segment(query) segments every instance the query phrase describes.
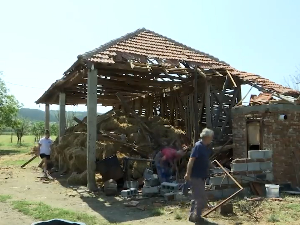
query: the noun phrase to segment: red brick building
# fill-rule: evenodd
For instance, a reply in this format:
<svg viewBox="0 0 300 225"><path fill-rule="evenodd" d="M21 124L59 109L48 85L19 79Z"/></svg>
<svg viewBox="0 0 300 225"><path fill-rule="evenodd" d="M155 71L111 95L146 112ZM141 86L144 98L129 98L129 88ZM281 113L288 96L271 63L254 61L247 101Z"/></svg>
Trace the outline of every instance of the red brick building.
<svg viewBox="0 0 300 225"><path fill-rule="evenodd" d="M248 156L248 150L257 150L261 149L273 151L273 165L274 181L278 183L292 182L295 185L299 186L300 172L300 105L286 104L264 104L266 105L244 106L237 107L232 109L233 142L234 146L233 154L233 158L244 158Z"/></svg>

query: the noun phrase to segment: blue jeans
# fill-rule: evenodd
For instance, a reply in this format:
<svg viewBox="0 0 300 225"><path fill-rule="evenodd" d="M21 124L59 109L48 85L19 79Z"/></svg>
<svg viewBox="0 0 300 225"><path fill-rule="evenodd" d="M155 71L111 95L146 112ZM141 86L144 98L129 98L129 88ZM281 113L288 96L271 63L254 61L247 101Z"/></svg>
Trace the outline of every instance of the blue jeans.
<svg viewBox="0 0 300 225"><path fill-rule="evenodd" d="M156 168L159 179L161 183L166 182L170 182L171 174L170 169L166 167L162 167L161 165L157 164L156 163Z"/></svg>

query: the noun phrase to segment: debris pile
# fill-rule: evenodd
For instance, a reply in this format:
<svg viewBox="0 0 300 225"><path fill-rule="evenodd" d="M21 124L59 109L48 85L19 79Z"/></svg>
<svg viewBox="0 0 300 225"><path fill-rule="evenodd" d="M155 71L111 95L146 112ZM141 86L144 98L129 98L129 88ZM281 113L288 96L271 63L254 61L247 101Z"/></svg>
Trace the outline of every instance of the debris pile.
<svg viewBox="0 0 300 225"><path fill-rule="evenodd" d="M147 119L144 117L137 117L126 116L122 111L111 111L97 117L97 138L96 156L97 160L101 160L111 156L116 155L120 159L126 156L138 158L145 157L152 158L159 147L157 140L164 145L172 146L179 148L184 144L188 143L185 135L183 131L170 125L169 121L158 116L151 117ZM61 139L59 144L57 138L52 147L51 157L55 164L60 166L64 172L72 172L72 179L79 179L75 174L84 178L86 169L87 143L87 131L86 118L81 121L75 118L78 124L66 130L65 134ZM142 177L144 171L148 166L148 162L135 162L131 167L130 175L135 179ZM144 129L145 125L147 129Z"/></svg>

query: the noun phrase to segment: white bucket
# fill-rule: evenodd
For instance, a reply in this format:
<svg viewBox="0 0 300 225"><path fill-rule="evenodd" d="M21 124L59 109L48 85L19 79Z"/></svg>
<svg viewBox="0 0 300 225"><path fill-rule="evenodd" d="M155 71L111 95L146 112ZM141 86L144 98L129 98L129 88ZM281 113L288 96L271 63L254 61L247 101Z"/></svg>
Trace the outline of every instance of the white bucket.
<svg viewBox="0 0 300 225"><path fill-rule="evenodd" d="M279 185L269 184L265 184L266 192L266 197L269 198L278 198L280 197L279 192Z"/></svg>

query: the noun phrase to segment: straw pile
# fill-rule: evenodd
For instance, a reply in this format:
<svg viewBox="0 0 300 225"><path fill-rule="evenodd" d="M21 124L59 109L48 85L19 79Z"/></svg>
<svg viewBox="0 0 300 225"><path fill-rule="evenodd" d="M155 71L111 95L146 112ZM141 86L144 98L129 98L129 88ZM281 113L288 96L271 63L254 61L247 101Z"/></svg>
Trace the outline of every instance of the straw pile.
<svg viewBox="0 0 300 225"><path fill-rule="evenodd" d="M100 160L113 155L117 155L119 159L125 156L136 157L140 157L140 155L145 155L152 157L154 152L157 150L150 140L148 133L140 129L139 123L136 119L126 116L120 112L113 112L115 113L101 115L97 117L98 129L103 135L98 135L96 153L96 158ZM58 145L58 140L55 141L52 148L51 157L55 164L60 166L65 172L69 172L73 174L70 178L70 182L74 178L78 179L81 177L85 179L86 164L87 148L87 129L86 124L82 123L68 129ZM156 136L162 142L167 145L174 144L179 147L183 144L181 142L184 132L169 125L169 121L156 116L148 119L141 117L143 121ZM137 179L143 176L144 169L148 167L147 163L141 162L131 164L131 174L133 178ZM87 120L84 118L83 122Z"/></svg>

